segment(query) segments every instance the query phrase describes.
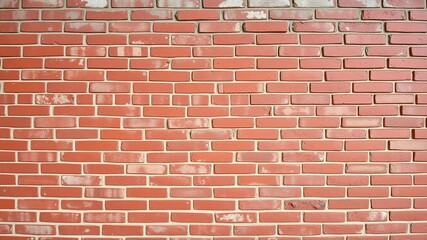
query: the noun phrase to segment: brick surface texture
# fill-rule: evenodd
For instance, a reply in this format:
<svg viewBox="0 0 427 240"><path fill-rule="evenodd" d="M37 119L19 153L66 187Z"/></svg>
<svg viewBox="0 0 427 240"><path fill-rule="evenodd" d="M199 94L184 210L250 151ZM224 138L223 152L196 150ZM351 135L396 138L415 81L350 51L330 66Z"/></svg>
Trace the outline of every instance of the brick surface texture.
<svg viewBox="0 0 427 240"><path fill-rule="evenodd" d="M183 240L187 239L296 240L427 240L427 8L425 0L0 0L0 240Z"/></svg>

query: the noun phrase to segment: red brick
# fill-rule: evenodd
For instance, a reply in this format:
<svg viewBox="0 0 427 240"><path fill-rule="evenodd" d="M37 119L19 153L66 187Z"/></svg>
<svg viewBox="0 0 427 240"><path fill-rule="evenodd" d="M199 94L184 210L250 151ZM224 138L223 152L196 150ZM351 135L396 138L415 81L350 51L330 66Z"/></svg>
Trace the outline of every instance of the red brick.
<svg viewBox="0 0 427 240"><path fill-rule="evenodd" d="M301 59L300 62L300 68L305 69L340 69L342 64L341 60L339 59L327 58L329 59L321 59L323 60L315 59Z"/></svg>
<svg viewBox="0 0 427 240"><path fill-rule="evenodd" d="M360 59L353 58L351 59L344 59L344 66L345 68L354 69L364 69L368 68L377 69L385 68L386 66L386 64L384 59L376 58L363 58L365 59L360 58Z"/></svg>
<svg viewBox="0 0 427 240"><path fill-rule="evenodd" d="M211 32L227 33L238 32L240 29L240 23L236 22L217 22L219 23L213 22L200 22L198 28L200 33L213 33Z"/></svg>
<svg viewBox="0 0 427 240"><path fill-rule="evenodd" d="M345 19L352 20L357 19L359 18L359 14L357 10L349 9L350 10L344 9L337 10L323 9L316 9L315 14L316 18L319 19ZM339 4L342 4L340 1Z"/></svg>
<svg viewBox="0 0 427 240"><path fill-rule="evenodd" d="M130 7L137 8L149 8L154 6L154 0L143 1L139 0L134 1L126 0L113 0L111 6L114 8Z"/></svg>
<svg viewBox="0 0 427 240"><path fill-rule="evenodd" d="M242 210L275 210L280 209L281 204L280 201L276 200L241 200L243 201L239 201L239 208Z"/></svg>
<svg viewBox="0 0 427 240"><path fill-rule="evenodd" d="M278 9L274 10L274 9L269 11L269 16L271 19L278 20L309 20L313 19L313 12L309 10L281 10L283 9L277 10Z"/></svg>
<svg viewBox="0 0 427 240"><path fill-rule="evenodd" d="M285 34L287 35L276 33L266 33L264 34L258 34L256 37L256 43L260 45L280 44L294 44L298 42L298 38L297 34Z"/></svg>
<svg viewBox="0 0 427 240"><path fill-rule="evenodd" d="M253 34L215 34L214 37L214 44L219 45L234 45L251 44L255 43L255 35ZM231 56L233 55L232 53Z"/></svg>
<svg viewBox="0 0 427 240"><path fill-rule="evenodd" d="M239 164L235 165L240 167L239 168L235 168L230 165L226 164L216 164L215 167L215 171L213 172L220 174L230 174L241 173L241 174L248 173L255 173L255 168L254 164Z"/></svg>
<svg viewBox="0 0 427 240"><path fill-rule="evenodd" d="M367 224L366 227L366 232L370 234L383 234L402 233L406 233L408 228L407 224L397 223L385 223L383 224Z"/></svg>
<svg viewBox="0 0 427 240"><path fill-rule="evenodd" d="M424 1L420 0L411 0L407 2L403 3L401 1L395 0L384 0L383 6L387 8L423 8L427 5L426 4Z"/></svg>
<svg viewBox="0 0 427 240"><path fill-rule="evenodd" d="M387 197L390 195L388 187L350 187L352 188L348 188L348 196L351 197Z"/></svg>
<svg viewBox="0 0 427 240"><path fill-rule="evenodd" d="M326 80L331 81L356 81L367 80L368 78L368 72L366 71L362 71L352 70L350 71L327 71L326 74Z"/></svg>
<svg viewBox="0 0 427 240"><path fill-rule="evenodd" d="M321 34L323 35L315 34L301 34L300 36L300 40L302 44L314 45L319 44L341 44L343 41L343 36L339 34Z"/></svg>
<svg viewBox="0 0 427 240"><path fill-rule="evenodd" d="M267 23L261 22L245 22L243 26L243 30L246 32L287 32L288 26L289 25L285 22L265 22Z"/></svg>
<svg viewBox="0 0 427 240"><path fill-rule="evenodd" d="M412 20L426 20L425 11L426 10L412 10L408 13L410 13L409 19Z"/></svg>
<svg viewBox="0 0 427 240"><path fill-rule="evenodd" d="M271 235L276 233L276 226L272 225L267 225L269 226L236 226L234 229L234 233L239 236L240 235L246 236L247 235L255 235L259 236L266 235Z"/></svg>
<svg viewBox="0 0 427 240"><path fill-rule="evenodd" d="M342 126L345 127L380 127L382 124L381 118L368 118L370 117L362 118L352 118L348 117L350 118L343 118L342 121Z"/></svg>
<svg viewBox="0 0 427 240"><path fill-rule="evenodd" d="M368 2L361 2L349 0L339 0L338 5L340 7L360 8L376 8L381 7L381 2L380 0L376 0Z"/></svg>
<svg viewBox="0 0 427 240"><path fill-rule="evenodd" d="M367 176L329 176L327 179L327 183L328 185L337 186L367 186L369 183L369 177Z"/></svg>
<svg viewBox="0 0 427 240"><path fill-rule="evenodd" d="M366 33L379 33L382 31L382 27L381 23L373 22L340 22L338 26L339 30L343 32L347 32ZM370 36L380 38L380 35L376 36L368 35L346 35L346 42L348 41L347 40L353 44L357 44L358 41L362 41L366 39L369 39ZM375 39L370 39L373 40Z"/></svg>
<svg viewBox="0 0 427 240"><path fill-rule="evenodd" d="M263 10L256 10L252 11L244 10L225 10L224 13L224 19L227 20L263 20L267 19L267 11Z"/></svg>
<svg viewBox="0 0 427 240"><path fill-rule="evenodd" d="M35 10L2 10L0 20L13 20L17 21L22 20L34 20L38 19L39 15L39 11Z"/></svg>
<svg viewBox="0 0 427 240"><path fill-rule="evenodd" d="M309 212L304 214L304 221L307 222L344 222L345 218L345 214L343 213L337 213L333 212L329 213L323 213Z"/></svg>
<svg viewBox="0 0 427 240"><path fill-rule="evenodd" d="M401 20L405 19L405 12L401 10L362 10L362 19L365 20Z"/></svg>
<svg viewBox="0 0 427 240"><path fill-rule="evenodd" d="M323 79L323 75L322 72L317 70L318 71L282 71L280 75L280 79L283 81L320 81Z"/></svg>
<svg viewBox="0 0 427 240"><path fill-rule="evenodd" d="M321 232L321 225L315 224L303 224L305 225L299 224L301 225L280 225L278 226L278 230L280 235L295 235L302 236L319 235Z"/></svg>
<svg viewBox="0 0 427 240"><path fill-rule="evenodd" d="M361 140L359 141L347 141L345 144L345 150L353 151L354 150L385 150L386 146L386 142L385 141L377 140L371 140L365 141Z"/></svg>
<svg viewBox="0 0 427 240"><path fill-rule="evenodd" d="M358 57L363 56L364 50L362 47L352 46L348 46L340 47L336 46L332 47L328 46L324 46L326 47L323 47L323 52L324 56L329 56L333 57L344 56L342 57L349 56L356 56L354 57L360 56Z"/></svg>
<svg viewBox="0 0 427 240"><path fill-rule="evenodd" d="M335 224L324 225L324 232L328 234L356 234L361 232L362 231L364 226L362 224L350 225L345 224L341 225Z"/></svg>
<svg viewBox="0 0 427 240"><path fill-rule="evenodd" d="M220 17L220 12L215 10L178 10L176 16L177 20L182 21L202 20L218 20Z"/></svg>
<svg viewBox="0 0 427 240"><path fill-rule="evenodd" d="M293 31L298 32L334 32L335 30L335 24L330 22L323 22L319 23L309 22L294 22L292 28L293 26Z"/></svg>
<svg viewBox="0 0 427 240"><path fill-rule="evenodd" d="M328 203L330 209L367 209L369 206L369 200L367 199L332 199L334 200L329 200Z"/></svg>
<svg viewBox="0 0 427 240"><path fill-rule="evenodd" d="M206 213L172 213L171 218L173 222L187 222L196 223L194 222L201 223L211 223L212 221L212 214Z"/></svg>
<svg viewBox="0 0 427 240"><path fill-rule="evenodd" d="M379 129L373 130L375 129L371 130L370 131L370 137L373 138L393 139L396 138L410 138L410 132L406 130L402 129L395 129L397 130L391 129Z"/></svg>
<svg viewBox="0 0 427 240"><path fill-rule="evenodd" d="M420 44L424 44L427 42L427 38L425 35L417 34L410 34L412 35L404 34L391 34L389 39L389 43L392 44L405 45Z"/></svg>
<svg viewBox="0 0 427 240"><path fill-rule="evenodd" d="M308 88L306 83L268 83L267 86L267 92L278 93L293 93L300 92L304 93L308 91Z"/></svg>
<svg viewBox="0 0 427 240"><path fill-rule="evenodd" d="M14 9L12 8L19 8L19 1L13 0L7 0L3 1L0 5L0 7L3 9L10 8Z"/></svg>

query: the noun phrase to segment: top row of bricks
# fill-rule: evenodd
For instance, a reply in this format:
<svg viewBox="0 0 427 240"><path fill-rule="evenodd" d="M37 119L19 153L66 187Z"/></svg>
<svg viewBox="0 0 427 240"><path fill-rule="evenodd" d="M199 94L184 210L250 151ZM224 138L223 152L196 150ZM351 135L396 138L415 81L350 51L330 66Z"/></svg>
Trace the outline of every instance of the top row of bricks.
<svg viewBox="0 0 427 240"><path fill-rule="evenodd" d="M241 8L247 7L280 8L288 7L305 8L330 8L334 7L353 8L378 8L382 7L389 8L426 8L426 0L0 0L0 8L60 8L64 7L73 8L106 8L110 7L117 8L151 8L155 7L162 8Z"/></svg>

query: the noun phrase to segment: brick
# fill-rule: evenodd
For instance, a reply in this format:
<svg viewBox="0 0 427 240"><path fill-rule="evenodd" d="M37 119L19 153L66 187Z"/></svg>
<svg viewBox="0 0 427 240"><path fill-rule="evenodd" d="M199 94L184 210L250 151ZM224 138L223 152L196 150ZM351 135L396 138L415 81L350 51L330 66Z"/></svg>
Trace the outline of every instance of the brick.
<svg viewBox="0 0 427 240"><path fill-rule="evenodd" d="M14 69L21 68L25 69L34 68L42 68L43 60L39 58L24 58L26 59L20 58L9 58L3 60L3 68L6 69Z"/></svg>
<svg viewBox="0 0 427 240"><path fill-rule="evenodd" d="M405 233L407 230L407 226L406 224L394 223L385 223L383 224L367 224L366 229L367 233L379 234L390 233L388 234L397 233Z"/></svg>
<svg viewBox="0 0 427 240"><path fill-rule="evenodd" d="M349 71L326 71L326 80L331 81L358 81L367 80L368 78L368 72L366 71L351 70Z"/></svg>
<svg viewBox="0 0 427 240"><path fill-rule="evenodd" d="M131 20L172 20L173 16L172 11L168 10L135 10L131 12Z"/></svg>
<svg viewBox="0 0 427 240"><path fill-rule="evenodd" d="M14 8L19 8L19 1L15 0L5 0L7 1L3 1L0 5L0 8L4 9L9 8L13 9Z"/></svg>
<svg viewBox="0 0 427 240"><path fill-rule="evenodd" d="M389 43L392 44L404 45L421 44L425 44L427 41L427 37L424 36L426 35L417 34L413 34L409 35L405 34L391 34L389 38Z"/></svg>
<svg viewBox="0 0 427 240"><path fill-rule="evenodd" d="M160 8L198 8L199 6L199 0L185 0L181 1L165 0L157 0L157 6Z"/></svg>
<svg viewBox="0 0 427 240"><path fill-rule="evenodd" d="M260 236L265 235L271 235L276 233L276 226L271 225L269 226L238 226L234 229L234 233L237 235L244 235L242 236L251 235L256 235Z"/></svg>
<svg viewBox="0 0 427 240"><path fill-rule="evenodd" d="M369 177L365 176L329 176L327 179L327 183L328 185L345 186L365 186L369 184Z"/></svg>
<svg viewBox="0 0 427 240"><path fill-rule="evenodd" d="M326 131L326 135L328 138L337 139L344 139L348 138L349 139L361 139L366 138L367 135L366 130L358 129L332 129ZM357 127L357 122L355 125L354 123L354 127ZM344 120L341 121L344 122ZM363 122L362 125L364 124Z"/></svg>
<svg viewBox="0 0 427 240"><path fill-rule="evenodd" d="M1 28L0 32L5 33L17 33L19 28L19 25L16 23L0 23Z"/></svg>
<svg viewBox="0 0 427 240"><path fill-rule="evenodd" d="M401 10L362 10L362 19L365 20L401 20L405 19L405 12Z"/></svg>
<svg viewBox="0 0 427 240"><path fill-rule="evenodd" d="M427 85L426 85L422 83L396 83L396 91L399 92L408 92L410 93L423 92L426 87L427 89Z"/></svg>
<svg viewBox="0 0 427 240"><path fill-rule="evenodd" d="M61 58L51 58L45 60L45 67L48 68L52 68L56 69L56 68L75 69L83 69L85 65L85 60L81 58L80 59L76 58L69 59Z"/></svg>
<svg viewBox="0 0 427 240"><path fill-rule="evenodd" d="M300 62L300 68L305 69L340 69L342 64L340 59L335 59L332 58L328 59L322 59L321 61L318 59L301 59Z"/></svg>
<svg viewBox="0 0 427 240"><path fill-rule="evenodd" d="M187 213L173 213L171 216L173 222L190 222L195 223L193 222L204 223L211 223L212 221L212 214L204 213L193 213L195 214Z"/></svg>
<svg viewBox="0 0 427 240"><path fill-rule="evenodd" d="M371 1L361 1L343 0L339 0L338 5L340 7L360 8L376 8L381 7L381 1L377 0Z"/></svg>
<svg viewBox="0 0 427 240"><path fill-rule="evenodd" d="M262 7L269 8L278 8L289 7L290 5L290 1L288 0L282 0L269 2L267 3L263 1L259 0L250 0L248 4L250 8L251 7L257 8L259 7L264 8Z"/></svg>
<svg viewBox="0 0 427 240"><path fill-rule="evenodd" d="M278 226L278 230L280 235L295 235L304 236L319 235L321 232L321 225L315 224L303 224L305 225L299 224L301 225L280 225Z"/></svg>
<svg viewBox="0 0 427 240"><path fill-rule="evenodd" d="M21 24L21 28L20 28L22 32L61 32L62 30L62 23L58 22L43 22L37 23L33 22L33 23L26 22Z"/></svg>
<svg viewBox="0 0 427 240"><path fill-rule="evenodd" d="M210 45L211 43L211 36L207 35L173 35L172 38L172 44L179 45Z"/></svg>
<svg viewBox="0 0 427 240"><path fill-rule="evenodd" d="M345 144L345 150L353 151L354 150L358 151L363 150L384 150L386 147L386 143L383 141L378 140L374 140L366 141L361 140L359 141L347 141Z"/></svg>
<svg viewBox="0 0 427 240"><path fill-rule="evenodd" d="M353 58L351 59L344 59L344 67L350 69L358 69L367 68L378 69L385 68L386 66L384 59L376 58L371 58L359 59Z"/></svg>
<svg viewBox="0 0 427 240"><path fill-rule="evenodd" d="M328 202L330 208L333 209L348 209L346 208L353 209L364 209L368 208L369 204L369 200L365 199L341 199L337 200L333 199Z"/></svg>
<svg viewBox="0 0 427 240"><path fill-rule="evenodd" d="M325 0L314 2L302 0L294 0L294 7L309 8L317 8L330 7L334 7L336 6L335 1L331 0Z"/></svg>
<svg viewBox="0 0 427 240"><path fill-rule="evenodd" d="M323 79L323 75L321 71L282 71L280 75L282 81L320 81Z"/></svg>
<svg viewBox="0 0 427 240"><path fill-rule="evenodd" d="M269 16L271 19L278 20L309 20L313 19L313 12L309 10L284 10L280 9L282 10L270 10L269 12Z"/></svg>
<svg viewBox="0 0 427 240"><path fill-rule="evenodd" d="M425 64L427 63L427 59L413 59L397 58L393 58L388 60L388 64L389 68L424 68Z"/></svg>
<svg viewBox="0 0 427 240"><path fill-rule="evenodd" d="M339 34L324 34L320 35L316 34L301 34L300 37L300 42L303 44L313 45L320 44L341 44L343 41L343 36Z"/></svg>
<svg viewBox="0 0 427 240"><path fill-rule="evenodd" d="M315 11L315 15L317 19L336 19L345 20L343 19L349 20L359 19L359 14L357 10L352 10L354 9L349 10L345 9L334 10L326 9L318 9Z"/></svg>
<svg viewBox="0 0 427 240"><path fill-rule="evenodd" d="M214 33L212 32L226 33L239 32L240 28L240 24L237 22L218 22L220 23L212 22L200 22L199 25L198 29L200 33Z"/></svg>
<svg viewBox="0 0 427 240"><path fill-rule="evenodd" d="M397 118L390 117L386 117L384 122L384 126L389 127L409 127L416 128L423 127L424 125L424 123L422 119L418 118L404 118L399 120L401 121L397 121Z"/></svg>
<svg viewBox="0 0 427 240"><path fill-rule="evenodd" d="M412 56L426 56L426 52L425 54L426 48L420 47L411 47L410 50Z"/></svg>
<svg viewBox="0 0 427 240"><path fill-rule="evenodd" d="M335 30L335 24L330 22L313 23L311 22L294 22L292 27L294 32L334 32Z"/></svg>
<svg viewBox="0 0 427 240"><path fill-rule="evenodd" d="M424 14L425 14L425 10L411 10L409 15L409 19L412 20L425 20L426 18Z"/></svg>
<svg viewBox="0 0 427 240"><path fill-rule="evenodd" d="M246 32L287 32L288 24L285 22L282 23L278 22L266 22L268 23L260 22L245 22L243 26L243 30Z"/></svg>
<svg viewBox="0 0 427 240"><path fill-rule="evenodd" d="M324 232L330 234L355 234L363 230L363 225L359 224L355 225L343 225L335 224L332 224L324 226Z"/></svg>
<svg viewBox="0 0 427 240"><path fill-rule="evenodd" d="M169 36L165 34L153 34L149 35L139 34L131 34L129 37L129 43L131 44L135 44L154 45L168 45L169 43Z"/></svg>
<svg viewBox="0 0 427 240"><path fill-rule="evenodd" d="M118 0L113 0L111 4L112 7L115 8L137 8L150 8L154 6L154 0L145 1L139 0L134 1L126 0L122 1Z"/></svg>
<svg viewBox="0 0 427 240"><path fill-rule="evenodd" d="M215 34L214 37L214 44L221 45L236 45L247 44L251 44L255 43L255 35L251 34L241 34L237 33L239 34ZM233 54L230 55L233 56Z"/></svg>
<svg viewBox="0 0 427 240"><path fill-rule="evenodd" d="M359 56L359 57L363 56L364 50L362 47L344 46L346 47L336 47L338 46L331 47L325 46L327 47L323 47L322 51L324 56L332 57L343 56L352 56L356 57Z"/></svg>
<svg viewBox="0 0 427 240"><path fill-rule="evenodd" d="M178 10L176 16L177 20L182 21L201 20L218 20L220 17L220 12L216 10Z"/></svg>
<svg viewBox="0 0 427 240"><path fill-rule="evenodd" d="M194 32L196 27L195 24L191 23L153 23L153 31L156 32L160 32L179 33L192 33Z"/></svg>
<svg viewBox="0 0 427 240"><path fill-rule="evenodd" d="M420 22L416 22L410 25L409 25L405 22L387 22L385 26L385 30L389 32L426 32L427 30L427 25L424 23Z"/></svg>
<svg viewBox="0 0 427 240"><path fill-rule="evenodd" d="M127 20L128 18L128 13L125 11L116 10L116 11L105 12L99 11L87 11L86 15L86 19L91 20L105 20L103 19L110 20Z"/></svg>
<svg viewBox="0 0 427 240"><path fill-rule="evenodd" d="M1 10L1 15L0 20L37 20L39 16L39 11L35 10Z"/></svg>
<svg viewBox="0 0 427 240"><path fill-rule="evenodd" d="M369 33L373 33L377 32L377 33L381 32L383 28L382 27L381 23L373 22L362 22L364 23L356 22L340 22L338 26L339 30L343 32ZM357 40L363 41L363 39L357 39L357 38L353 36L348 36L350 37L347 37L349 41L353 41L354 42Z"/></svg>
<svg viewBox="0 0 427 240"><path fill-rule="evenodd" d="M370 133L370 137L373 138L382 138L386 139L403 138L408 138L410 137L410 133L407 131L403 130L385 129L379 129L375 130L371 130Z"/></svg>
<svg viewBox="0 0 427 240"><path fill-rule="evenodd" d="M304 214L304 221L307 222L344 222L345 218L345 214L340 213L336 213L332 212L333 213L308 213Z"/></svg>
<svg viewBox="0 0 427 240"><path fill-rule="evenodd" d="M79 32L83 33L98 32L106 32L106 24L101 22L82 23L78 22L69 22L71 23L66 23L64 29L65 32Z"/></svg>
<svg viewBox="0 0 427 240"><path fill-rule="evenodd" d="M115 34L117 35L109 34L108 37L105 35L101 34L99 35L88 35L86 38L86 40L87 44L92 45L102 45L100 44L109 45L113 45L126 44L127 40L126 36L125 35L121 35Z"/></svg>
<svg viewBox="0 0 427 240"><path fill-rule="evenodd" d="M74 7L93 8L104 8L108 6L108 2L103 0L99 1L95 0L90 0L86 1L80 0L69 0L71 1L67 1L67 7Z"/></svg>
<svg viewBox="0 0 427 240"><path fill-rule="evenodd" d="M259 10L250 11L246 10L225 10L224 13L224 19L229 20L256 20L267 19L267 11Z"/></svg>
<svg viewBox="0 0 427 240"><path fill-rule="evenodd" d="M345 43L348 44L359 44L368 45L372 44L379 45L384 44L386 43L386 39L385 35L371 34L372 35L364 34L347 34L349 35L345 35Z"/></svg>
<svg viewBox="0 0 427 240"><path fill-rule="evenodd" d="M402 2L395 0L385 0L383 4L384 7L389 8L424 8L425 6L425 2L421 0L411 0L404 4Z"/></svg>

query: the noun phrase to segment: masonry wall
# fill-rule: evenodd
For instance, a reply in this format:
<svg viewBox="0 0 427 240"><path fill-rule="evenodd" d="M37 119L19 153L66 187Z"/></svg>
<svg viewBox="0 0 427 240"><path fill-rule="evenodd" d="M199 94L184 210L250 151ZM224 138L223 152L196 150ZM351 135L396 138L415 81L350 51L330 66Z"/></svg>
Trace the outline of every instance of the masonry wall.
<svg viewBox="0 0 427 240"><path fill-rule="evenodd" d="M425 0L156 0L0 0L0 240L179 239L350 240L426 240L427 235L427 13Z"/></svg>

